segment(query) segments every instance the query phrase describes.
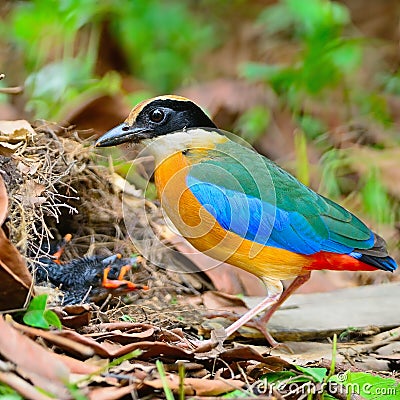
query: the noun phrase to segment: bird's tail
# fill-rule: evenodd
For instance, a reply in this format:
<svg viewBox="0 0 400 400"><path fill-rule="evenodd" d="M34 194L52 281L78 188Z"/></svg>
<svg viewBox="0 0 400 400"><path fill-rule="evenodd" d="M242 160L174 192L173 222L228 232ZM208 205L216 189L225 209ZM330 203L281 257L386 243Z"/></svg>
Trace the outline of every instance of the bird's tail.
<svg viewBox="0 0 400 400"><path fill-rule="evenodd" d="M381 270L393 272L397 269L397 264L395 260L391 257L388 254L385 240L374 232L375 238L374 246L370 249L356 250L350 254L352 256L358 260L366 264Z"/></svg>
<svg viewBox="0 0 400 400"><path fill-rule="evenodd" d="M397 264L395 260L388 255L386 244L383 238L376 234L375 234L375 239L373 247L369 249L355 249L349 254L341 254L330 252L321 252L314 255L312 263L306 267L306 270L317 270L322 269L356 271L372 271L376 269L392 272L397 269Z"/></svg>
<svg viewBox="0 0 400 400"><path fill-rule="evenodd" d="M365 254L361 254L361 257L358 258L358 260L364 263L385 271L394 272L397 268L397 264L395 260L391 257L389 256L381 257Z"/></svg>

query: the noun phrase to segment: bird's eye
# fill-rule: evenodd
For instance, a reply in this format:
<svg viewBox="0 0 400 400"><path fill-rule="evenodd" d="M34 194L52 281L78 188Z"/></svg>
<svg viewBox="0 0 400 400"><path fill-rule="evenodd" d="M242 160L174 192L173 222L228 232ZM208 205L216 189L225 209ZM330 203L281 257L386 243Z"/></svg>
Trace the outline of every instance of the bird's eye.
<svg viewBox="0 0 400 400"><path fill-rule="evenodd" d="M153 122L157 123L161 122L164 118L164 113L163 111L159 109L154 109L150 114L150 120Z"/></svg>

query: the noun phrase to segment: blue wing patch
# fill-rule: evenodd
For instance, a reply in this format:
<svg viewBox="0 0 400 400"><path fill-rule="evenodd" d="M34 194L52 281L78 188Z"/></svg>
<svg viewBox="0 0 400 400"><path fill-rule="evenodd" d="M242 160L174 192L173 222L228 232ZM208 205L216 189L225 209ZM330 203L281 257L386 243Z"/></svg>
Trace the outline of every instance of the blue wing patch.
<svg viewBox="0 0 400 400"><path fill-rule="evenodd" d="M188 187L199 202L218 222L225 229L231 231L244 238L264 245L283 249L300 254L309 255L322 251L326 251L344 254L350 254L354 249L330 239L328 227L324 236L318 235L314 229L311 222L298 212L294 211L285 211L271 204L254 197L248 196L245 193L229 189L210 183L201 181L188 174L187 179Z"/></svg>

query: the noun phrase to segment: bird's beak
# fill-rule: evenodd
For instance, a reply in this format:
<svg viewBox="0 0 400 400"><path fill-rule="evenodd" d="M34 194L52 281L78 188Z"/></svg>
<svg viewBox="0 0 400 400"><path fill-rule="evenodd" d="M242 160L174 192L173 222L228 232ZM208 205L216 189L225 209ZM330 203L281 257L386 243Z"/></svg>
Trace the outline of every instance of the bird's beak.
<svg viewBox="0 0 400 400"><path fill-rule="evenodd" d="M152 137L152 131L148 129L141 128L134 125L130 126L126 123L122 123L107 132L96 141L95 146L98 147L106 147L118 145L127 142L138 143L142 140L147 139Z"/></svg>

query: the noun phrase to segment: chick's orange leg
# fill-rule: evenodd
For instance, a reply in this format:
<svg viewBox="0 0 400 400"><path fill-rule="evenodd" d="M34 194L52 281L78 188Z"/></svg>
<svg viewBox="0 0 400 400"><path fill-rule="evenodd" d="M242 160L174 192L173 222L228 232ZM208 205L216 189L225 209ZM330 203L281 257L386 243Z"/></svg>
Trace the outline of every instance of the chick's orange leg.
<svg viewBox="0 0 400 400"><path fill-rule="evenodd" d="M130 265L124 265L126 266L122 266L118 277L118 280L122 281L127 272L133 267Z"/></svg>
<svg viewBox="0 0 400 400"><path fill-rule="evenodd" d="M65 249L66 244L70 242L72 238L72 235L70 234L66 234L63 239L58 249L52 256L54 258L54 262L57 264L61 264L61 263L60 259Z"/></svg>
<svg viewBox="0 0 400 400"><path fill-rule="evenodd" d="M106 288L107 289L117 289L121 287L122 286L128 290L135 290L139 288L138 286L137 286L132 282L122 279L125 276L126 272L131 268L130 264L122 267L119 275L117 280L114 280L108 279L108 275L111 269L111 267L109 266L105 268L103 272L102 287Z"/></svg>

